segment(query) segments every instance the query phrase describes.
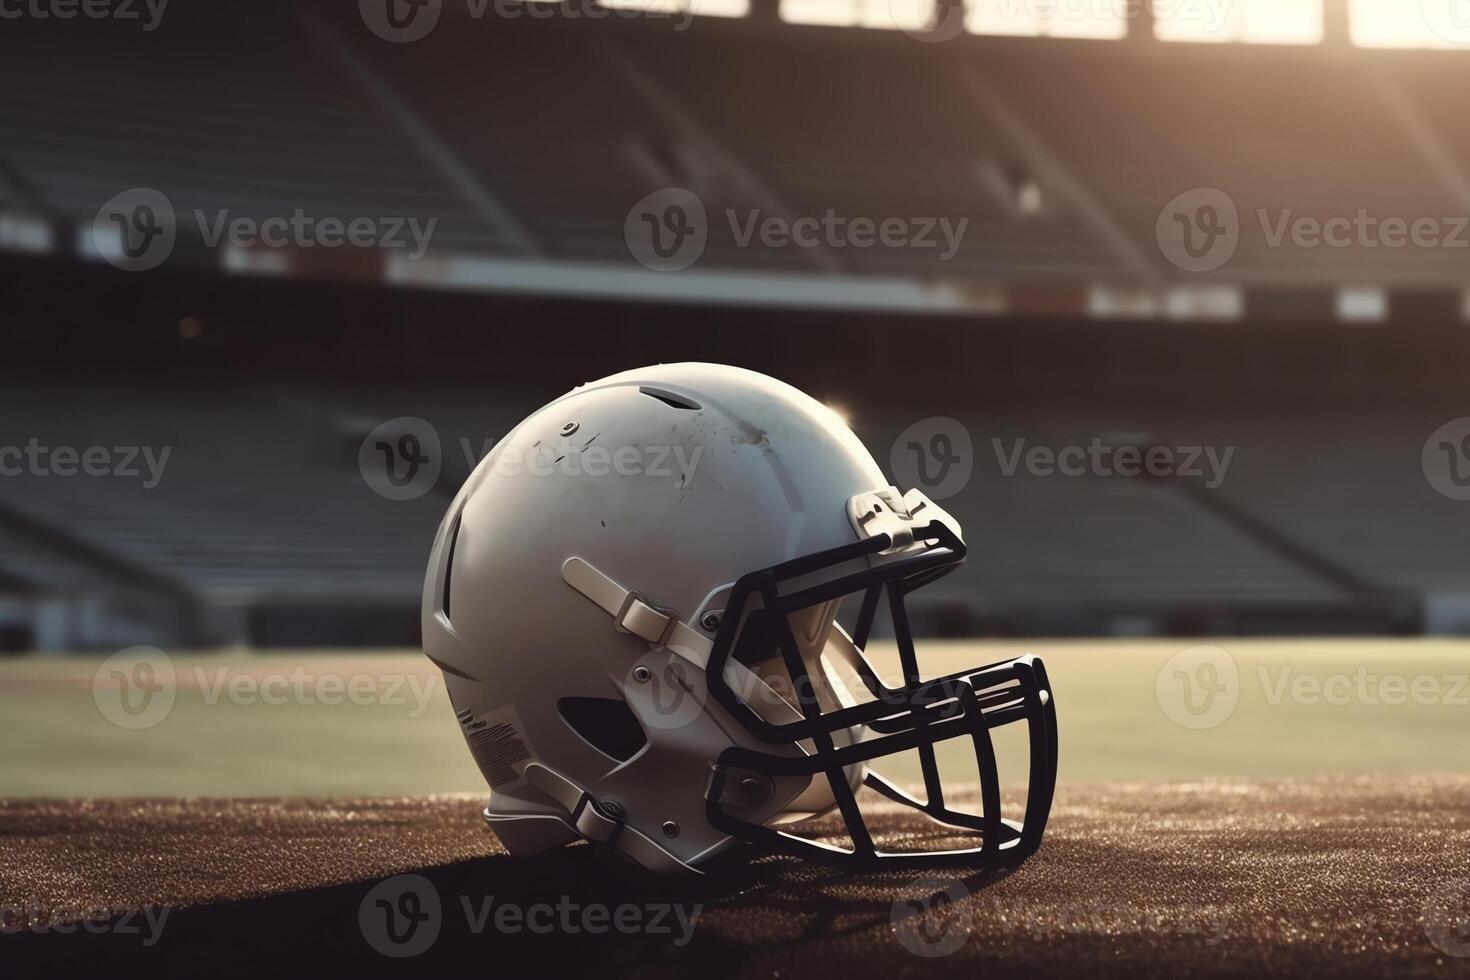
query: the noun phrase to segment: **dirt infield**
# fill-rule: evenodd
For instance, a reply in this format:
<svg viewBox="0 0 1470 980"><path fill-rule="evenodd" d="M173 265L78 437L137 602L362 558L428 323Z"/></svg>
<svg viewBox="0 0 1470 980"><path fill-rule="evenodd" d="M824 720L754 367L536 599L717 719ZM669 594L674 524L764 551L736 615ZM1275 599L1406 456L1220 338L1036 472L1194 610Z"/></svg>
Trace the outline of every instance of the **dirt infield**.
<svg viewBox="0 0 1470 980"><path fill-rule="evenodd" d="M572 847L532 862L510 860L476 818L476 800L0 802L0 902L7 914L0 956L9 977L62 977L106 970L126 975L377 974L438 968L505 976L576 974L787 978L938 975L1146 976L1381 975L1470 978L1470 906L1460 885L1470 882L1470 778L1445 776L1305 782L1120 785L1062 790L1043 852L1014 873L990 878L955 875L917 883L911 872L849 877L784 859L730 859L704 880L656 878L587 847ZM384 940L386 908L415 916L422 927L402 947ZM898 839L921 832L916 819L887 808L875 820L881 836Z"/></svg>

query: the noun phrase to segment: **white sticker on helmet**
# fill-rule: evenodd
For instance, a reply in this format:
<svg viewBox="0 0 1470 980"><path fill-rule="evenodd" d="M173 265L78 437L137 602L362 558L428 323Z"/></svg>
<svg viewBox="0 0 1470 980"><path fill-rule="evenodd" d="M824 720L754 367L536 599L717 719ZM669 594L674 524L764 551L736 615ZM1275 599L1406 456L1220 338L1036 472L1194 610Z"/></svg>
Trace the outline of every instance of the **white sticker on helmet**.
<svg viewBox="0 0 1470 980"><path fill-rule="evenodd" d="M473 757L493 790L504 790L524 782L524 766L534 755L514 706L508 705L472 716L469 709L459 712L457 716Z"/></svg>

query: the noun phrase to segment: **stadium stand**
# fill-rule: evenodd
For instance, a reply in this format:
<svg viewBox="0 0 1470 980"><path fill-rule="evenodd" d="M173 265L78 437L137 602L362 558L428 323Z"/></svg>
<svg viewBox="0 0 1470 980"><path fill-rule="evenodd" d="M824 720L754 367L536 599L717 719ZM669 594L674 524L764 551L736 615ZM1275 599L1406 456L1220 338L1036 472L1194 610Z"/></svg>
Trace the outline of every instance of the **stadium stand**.
<svg viewBox="0 0 1470 980"><path fill-rule="evenodd" d="M881 462L899 432L926 414L959 416L975 440L976 476L951 502L975 544L971 563L927 594L915 623L933 633L1113 633L1469 630L1464 520L1425 481L1418 454L1428 432L1455 415L1470 350L1462 320L1463 255L1454 249L1272 248L1257 217L1451 216L1467 203L1446 163L1469 154L1454 96L1470 64L1447 53L1118 43L970 36L924 45L900 32L782 25L771 16L696 19L681 33L670 20L456 19L418 44L381 43L349 8L227 2L171 10L167 28L118 45L109 23L7 23L0 49L0 270L7 274L8 383L0 394L1 446L141 446L170 451L166 479L75 479L26 472L0 479L0 647L57 649L130 644L412 644L421 564L446 499L479 453L531 406L615 366L692 357L749 364L847 402ZM1236 447L1230 475L1215 489L1191 481L999 476L991 437L1070 445L1101 437L1151 445ZM196 231L194 213L258 219L300 212L311 217L398 216L438 222L422 263L378 249L211 249ZM724 217L824 215L965 219L968 229L952 261L931 250L741 246ZM708 248L688 276L647 272L631 257L623 225L639 198L670 185L696 190L710 215ZM133 277L100 262L92 221L108 198L135 186L163 190L182 218L168 267ZM1213 277L1175 269L1154 239L1161 207L1202 184L1228 191L1242 214L1238 257ZM364 435L400 415L426 418L440 433L444 472L434 493L401 503L375 495L356 466ZM1248 292L1231 325L1139 324L1174 309L1156 297L1192 285ZM1338 288L1399 288L1378 332L1333 324ZM970 318L873 316L938 297ZM886 391L926 392L931 408L899 407ZM633 302L605 301L632 282ZM763 305L734 314L718 301Z"/></svg>
<svg viewBox="0 0 1470 980"><path fill-rule="evenodd" d="M12 609L12 642L68 647L124 642L368 645L414 642L422 562L447 499L475 462L525 410L513 397L425 389L329 391L299 382L201 387L11 386L0 397L9 432L25 433L41 447L142 446L165 463L155 486L145 459L136 477L67 477L32 467L0 480L0 530L9 544L0 560L1 593L36 596L29 629ZM973 557L965 567L919 597L915 619L926 631L944 633L1179 633L1417 629L1423 596L1470 592L1464 570L1464 527L1451 507L1434 507L1414 446L1427 430L1407 419L1397 426L1377 418L1245 426L1228 416L1183 417L1145 410L1115 414L1041 411L965 415L963 423L975 442L974 475L961 492L943 502L966 526ZM1028 446L1086 446L1096 436L1111 445L1233 447L1230 467L1216 488L1199 479L1007 474L1001 457L1023 438ZM379 497L358 468L358 446L381 421L410 415L427 419L440 437L444 473L432 493L404 502ZM858 430L884 463L899 431L914 420L879 408ZM71 595L94 611L57 623L55 606ZM1349 450L1311 454L1322 445Z"/></svg>
<svg viewBox="0 0 1470 980"><path fill-rule="evenodd" d="M89 388L12 389L4 395L7 430L25 434L43 449L101 447L122 467L117 447L143 447L157 465L140 452L129 475L60 475L46 455L0 480L0 500L14 532L82 544L64 568L107 578L115 587L146 584L148 593L182 606L186 614L179 622L167 621L153 632L167 642L269 642L283 629L295 643L314 640L310 625L328 608L355 607L323 642L413 642L412 617L404 614L419 586L423 556L445 501L389 501L373 494L356 469L357 448L367 430L345 445L334 425L351 423L347 414L325 416L307 399L227 387L211 390L136 391ZM110 621L80 622L60 640L37 636L37 643L87 646L116 644ZM35 561L14 562L15 577L35 582ZM371 634L385 602L396 607L379 637Z"/></svg>
<svg viewBox="0 0 1470 980"><path fill-rule="evenodd" d="M138 44L115 45L104 31L80 22L61 32L19 24L3 43L0 76L11 95L0 109L6 152L0 208L57 223L56 249L82 244L98 207L121 188L156 187L171 197L189 238L194 210L256 218L301 210L308 215L405 215L437 220L433 254L596 263L638 274L621 234L629 207L652 190L673 185L695 189L711 217L703 270L763 269L843 277L890 275L968 284L1051 285L1082 291L1099 283L1152 288L1202 279L1171 266L1155 245L1155 220L1172 197L1196 187L1219 187L1240 209L1241 248L1226 273L1206 280L1272 288L1365 284L1460 291L1460 252L1371 246L1275 247L1266 233L1285 217L1443 218L1464 210L1463 190L1441 163L1464 150L1452 97L1467 64L1435 53L1290 46L1154 45L968 36L943 45L917 44L901 32L828 29L705 17L678 34L668 21L464 20L413 45L380 44L350 15L223 3L214 14L190 10ZM965 217L968 231L952 260L933 249L789 248L737 243L725 217L819 215ZM298 273L381 276L381 260L294 254L268 256ZM179 246L178 262L247 263L257 255L207 254L193 241ZM1333 101L1351 102L1353 113L1318 112ZM458 81L452 92L436 82L447 70ZM592 59L580 39L598 31Z"/></svg>

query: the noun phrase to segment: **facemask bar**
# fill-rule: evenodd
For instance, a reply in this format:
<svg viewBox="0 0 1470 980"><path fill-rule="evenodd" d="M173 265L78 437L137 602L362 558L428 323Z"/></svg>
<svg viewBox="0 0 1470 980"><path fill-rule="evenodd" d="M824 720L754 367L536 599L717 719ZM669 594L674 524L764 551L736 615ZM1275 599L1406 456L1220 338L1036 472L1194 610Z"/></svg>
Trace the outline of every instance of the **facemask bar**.
<svg viewBox="0 0 1470 980"><path fill-rule="evenodd" d="M718 829L772 850L839 865L867 865L873 862L1001 864L1020 860L1037 849L1051 807L1057 757L1054 703L1043 665L1029 656L922 681L904 603L905 595L953 570L964 559L965 545L948 525L935 521L915 532L915 540L934 543L920 555L897 559L783 595L781 585L888 551L891 542L887 534L748 574L734 585L706 670L711 695L760 740L779 745L808 739L816 751L797 758L733 746L723 752L714 768L707 796L707 818ZM789 613L860 591L865 594L852 641L861 650L866 644L883 595L886 591L905 681L901 687L887 688L862 656L853 664L873 701L824 713L786 618ZM880 853L875 847L843 768L913 749L919 753L927 800L920 802L871 771L864 783L891 800L925 813L936 822L981 836L980 847L922 853ZM747 803L733 788L748 776L826 776L853 844L851 852L735 817L725 807ZM776 635L803 719L778 725L765 720L728 684L724 669L744 629ZM999 777L990 729L1025 720L1031 745L1025 824L1001 819ZM971 739L981 780L981 816L946 807L933 745L956 736ZM876 736L838 748L832 735L853 726L864 726Z"/></svg>

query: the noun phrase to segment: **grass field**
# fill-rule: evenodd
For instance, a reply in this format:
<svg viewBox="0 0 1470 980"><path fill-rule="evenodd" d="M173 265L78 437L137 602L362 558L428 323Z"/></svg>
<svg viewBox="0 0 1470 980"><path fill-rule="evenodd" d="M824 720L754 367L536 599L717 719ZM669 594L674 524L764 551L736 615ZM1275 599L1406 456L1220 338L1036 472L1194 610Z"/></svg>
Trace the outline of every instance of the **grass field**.
<svg viewBox="0 0 1470 980"><path fill-rule="evenodd" d="M154 726L131 731L107 720L93 695L100 658L29 658L0 663L0 796L385 796L482 791L483 785L460 738L439 674L416 652L173 655L177 694L170 712ZM1033 652L1047 662L1059 707L1062 783L1463 771L1470 767L1470 641L1335 639L1304 641L1224 640L1204 665L1181 640L926 644L921 648L936 672ZM1211 727L1191 728L1172 720L1165 702L1181 693L1201 704L1199 689L1232 687L1221 666L1234 671L1234 709L1203 718ZM1001 753L1014 761L1020 742L1007 737Z"/></svg>
<svg viewBox="0 0 1470 980"><path fill-rule="evenodd" d="M505 977L612 971L620 976L754 978L934 975L941 954L944 972L1045 977L1335 977L1339 976L1470 977L1469 779L1466 775L1470 643L1366 640L1298 642L1222 641L1224 648L1160 641L929 644L928 666L942 672L1033 651L1047 660L1061 718L1061 778L1042 850L1015 873L914 879L911 868L840 874L799 861L753 860L743 851L707 876L642 876L596 848L572 846L529 860L512 859L477 817L483 782L471 764L437 673L417 653L176 656L154 664L175 680L172 700L141 699L120 714L115 660L34 658L0 664L0 913L9 976L93 974L101 963L126 975L257 975L274 969L381 976L388 965L375 912L389 895L429 895L430 949L411 964L417 974L488 961ZM476 924L471 908L571 903L583 908L619 908L697 905L703 912L685 947L650 933L506 931ZM934 846L934 830L916 813L870 798L863 818L882 847ZM1023 738L1000 742L1010 779ZM106 925L99 933L52 927L92 917ZM941 747L958 779L963 742ZM152 940L140 941L138 910L153 913ZM158 691L159 672L127 675ZM837 835L831 816L809 831ZM974 790L946 798L973 807Z"/></svg>

